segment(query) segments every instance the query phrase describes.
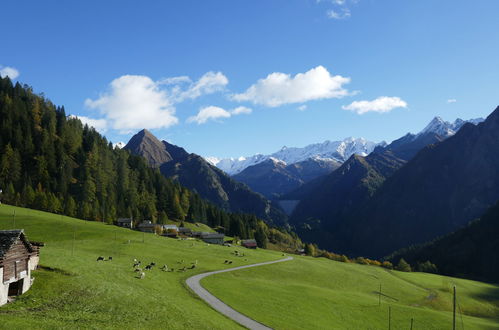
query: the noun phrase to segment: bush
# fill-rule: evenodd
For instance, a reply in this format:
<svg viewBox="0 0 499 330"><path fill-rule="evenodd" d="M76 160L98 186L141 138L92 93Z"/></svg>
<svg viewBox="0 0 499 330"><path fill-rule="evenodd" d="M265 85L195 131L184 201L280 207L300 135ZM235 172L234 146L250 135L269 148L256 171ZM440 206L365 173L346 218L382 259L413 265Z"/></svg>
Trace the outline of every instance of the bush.
<svg viewBox="0 0 499 330"><path fill-rule="evenodd" d="M437 266L429 261L426 261L422 263L418 263L416 269L420 272L432 273L436 274L438 273L438 269Z"/></svg>
<svg viewBox="0 0 499 330"><path fill-rule="evenodd" d="M402 258L401 258L396 268L396 270L406 272L411 272L412 270L410 265Z"/></svg>
<svg viewBox="0 0 499 330"><path fill-rule="evenodd" d="M388 261L385 261L380 265L384 268L389 269L393 269L393 265L392 263Z"/></svg>

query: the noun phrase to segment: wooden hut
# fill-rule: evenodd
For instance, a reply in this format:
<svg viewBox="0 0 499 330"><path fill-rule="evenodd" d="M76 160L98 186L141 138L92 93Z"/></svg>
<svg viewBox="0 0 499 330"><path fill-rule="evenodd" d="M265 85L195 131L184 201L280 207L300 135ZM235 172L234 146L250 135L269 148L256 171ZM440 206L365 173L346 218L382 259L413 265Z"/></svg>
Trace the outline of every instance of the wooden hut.
<svg viewBox="0 0 499 330"><path fill-rule="evenodd" d="M33 246L27 239L23 230L2 230L0 234L0 306L8 302L9 296L17 296L26 292L32 286L31 271L37 268L39 258L39 248L44 245L40 242Z"/></svg>
<svg viewBox="0 0 499 330"><path fill-rule="evenodd" d="M256 249L257 248L257 244L256 240L252 239L248 239L246 240L242 240L241 243L242 246L248 248L252 249Z"/></svg>

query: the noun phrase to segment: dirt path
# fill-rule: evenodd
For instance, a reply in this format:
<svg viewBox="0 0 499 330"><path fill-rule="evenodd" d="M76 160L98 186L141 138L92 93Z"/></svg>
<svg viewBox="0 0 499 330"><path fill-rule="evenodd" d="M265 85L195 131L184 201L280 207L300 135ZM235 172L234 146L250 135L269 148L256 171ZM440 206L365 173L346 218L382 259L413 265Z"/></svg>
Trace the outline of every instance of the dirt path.
<svg viewBox="0 0 499 330"><path fill-rule="evenodd" d="M248 268L267 265L292 260L292 257L288 257L283 259L255 264L236 267L233 268L199 274L191 277L186 280L186 284L203 300L216 310L243 326L249 329L267 330L272 329L238 312L230 307L203 288L200 283L200 280L211 275L233 271Z"/></svg>

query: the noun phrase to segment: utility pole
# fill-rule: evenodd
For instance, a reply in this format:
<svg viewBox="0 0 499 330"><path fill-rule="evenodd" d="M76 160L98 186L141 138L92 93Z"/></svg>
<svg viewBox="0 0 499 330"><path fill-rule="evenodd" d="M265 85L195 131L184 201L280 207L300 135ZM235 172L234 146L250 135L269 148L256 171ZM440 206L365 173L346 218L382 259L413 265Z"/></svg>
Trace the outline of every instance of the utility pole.
<svg viewBox="0 0 499 330"><path fill-rule="evenodd" d="M378 295L379 297L378 306L382 305L381 304L381 293L382 287L381 283L380 283Z"/></svg>
<svg viewBox="0 0 499 330"><path fill-rule="evenodd" d="M74 256L75 242L76 231L74 229L73 233L73 237L72 250L72 254L70 255Z"/></svg>
<svg viewBox="0 0 499 330"><path fill-rule="evenodd" d="M410 330L413 330L413 326L414 320L415 319L411 318Z"/></svg>
<svg viewBox="0 0 499 330"><path fill-rule="evenodd" d="M13 227L15 230L15 224L16 210L14 210L13 213Z"/></svg>
<svg viewBox="0 0 499 330"><path fill-rule="evenodd" d="M391 306L389 306L388 322L388 330L391 330Z"/></svg>
<svg viewBox="0 0 499 330"><path fill-rule="evenodd" d="M453 330L457 329L456 328L456 288L454 285L453 292Z"/></svg>

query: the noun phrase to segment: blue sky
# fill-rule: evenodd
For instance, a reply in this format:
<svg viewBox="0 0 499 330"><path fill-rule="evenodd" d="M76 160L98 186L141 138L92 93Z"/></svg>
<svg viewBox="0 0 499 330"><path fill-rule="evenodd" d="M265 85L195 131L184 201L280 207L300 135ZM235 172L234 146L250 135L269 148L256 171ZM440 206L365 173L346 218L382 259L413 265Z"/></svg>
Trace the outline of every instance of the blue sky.
<svg viewBox="0 0 499 330"><path fill-rule="evenodd" d="M149 128L156 135L201 155L223 157L275 152L283 146L297 146L354 136L376 141L395 139L410 131L419 132L436 114L446 119L484 117L499 104L499 38L499 1L401 0L318 0L114 1L74 1L8 1L1 4L3 28L0 57L0 74L19 72L17 80L30 85L71 114L99 121L93 123L113 142L125 141L142 127Z"/></svg>

